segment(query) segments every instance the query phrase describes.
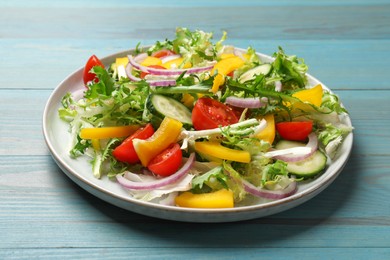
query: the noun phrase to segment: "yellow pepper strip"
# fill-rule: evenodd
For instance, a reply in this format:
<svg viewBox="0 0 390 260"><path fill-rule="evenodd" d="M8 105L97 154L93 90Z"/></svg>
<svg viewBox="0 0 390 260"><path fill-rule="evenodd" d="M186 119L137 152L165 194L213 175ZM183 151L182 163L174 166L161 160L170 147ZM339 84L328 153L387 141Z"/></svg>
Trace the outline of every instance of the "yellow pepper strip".
<svg viewBox="0 0 390 260"><path fill-rule="evenodd" d="M232 53L223 53L225 54L221 54L220 58L221 60L224 59L230 58L233 57L237 56Z"/></svg>
<svg viewBox="0 0 390 260"><path fill-rule="evenodd" d="M100 151L101 147L100 144L100 140L98 139L93 139L91 140L92 146L93 147L95 151Z"/></svg>
<svg viewBox="0 0 390 260"><path fill-rule="evenodd" d="M193 104L195 99L194 98L191 94L185 93L184 93L182 98L181 101L186 107L191 108L193 107Z"/></svg>
<svg viewBox="0 0 390 260"><path fill-rule="evenodd" d="M80 130L80 137L83 139L100 139L115 138L126 137L134 133L140 126L136 125L128 125L126 126L102 127L100 128L84 128Z"/></svg>
<svg viewBox="0 0 390 260"><path fill-rule="evenodd" d="M213 141L208 141L204 142L195 142L195 150L200 153L208 155L214 157L231 161L233 161L245 163L249 163L251 160L250 153L247 151L238 150L232 149L222 146L219 142Z"/></svg>
<svg viewBox="0 0 390 260"><path fill-rule="evenodd" d="M301 100L303 102L307 102L314 105L318 107L321 106L322 101L323 91L321 84L319 84L314 87L310 89L307 89L299 91L293 94L292 96L297 98Z"/></svg>
<svg viewBox="0 0 390 260"><path fill-rule="evenodd" d="M153 135L149 138L145 140L137 139L133 139L133 144L136 152L143 166L147 166L151 159L152 159L166 149L170 144L175 143L177 139L181 132L182 127L182 123L180 121L167 117L165 117L159 127Z"/></svg>
<svg viewBox="0 0 390 260"><path fill-rule="evenodd" d="M210 162L215 162L213 163L221 164L223 163L222 159L218 158L215 157L207 154L200 153L198 152L199 155Z"/></svg>
<svg viewBox="0 0 390 260"><path fill-rule="evenodd" d="M115 63L117 67L121 66L126 67L129 62L129 61L128 57L119 57L118 59L117 57Z"/></svg>
<svg viewBox="0 0 390 260"><path fill-rule="evenodd" d="M267 125L266 125L265 129L264 129L255 136L257 138L268 142L271 144L272 144L275 138L275 122L274 115L272 114L268 114L264 116L263 119L266 120Z"/></svg>
<svg viewBox="0 0 390 260"><path fill-rule="evenodd" d="M114 64L112 65L113 67L117 72L118 78L127 78L126 70L125 69L127 65L129 62L128 57L119 57L121 58L116 58L116 60Z"/></svg>
<svg viewBox="0 0 390 260"><path fill-rule="evenodd" d="M166 68L167 69L175 69L180 68L184 60L184 58L180 57L181 58L174 59L162 64L162 66ZM184 64L182 68L184 69L192 67L192 64L188 62Z"/></svg>
<svg viewBox="0 0 390 260"><path fill-rule="evenodd" d="M215 93L217 92L220 86L224 83L226 75L238 68L239 68L244 65L244 61L239 57L238 56L234 56L229 58L223 59L216 63L212 70L211 71L211 75L213 75L217 71L218 74L215 77L213 83L212 92Z"/></svg>
<svg viewBox="0 0 390 260"><path fill-rule="evenodd" d="M146 57L142 62L141 65L145 66L160 65L162 64L162 60L158 58L151 56Z"/></svg>
<svg viewBox="0 0 390 260"><path fill-rule="evenodd" d="M183 207L196 208L234 208L234 203L233 192L226 189L222 189L211 193L195 194L189 192L185 192L179 195L175 198L175 202L177 206Z"/></svg>

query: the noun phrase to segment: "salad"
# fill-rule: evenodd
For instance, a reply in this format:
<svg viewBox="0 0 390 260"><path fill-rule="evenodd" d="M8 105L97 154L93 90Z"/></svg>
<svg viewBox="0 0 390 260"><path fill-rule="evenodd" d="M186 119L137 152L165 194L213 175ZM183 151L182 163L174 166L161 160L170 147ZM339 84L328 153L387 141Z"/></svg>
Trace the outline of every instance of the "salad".
<svg viewBox="0 0 390 260"><path fill-rule="evenodd" d="M67 93L62 100L62 105L58 112L61 119L68 123L72 141L69 155L73 158L86 157L91 161L91 173L97 178L107 177L128 191L136 199L181 207L204 208L228 208L237 206L254 198L260 198L264 202L281 199L296 193L300 182L309 182L323 173L336 155L339 147L353 128L341 122L341 116L347 114L338 97L320 84L311 87L306 76L308 68L303 59L286 54L280 46L270 62L262 60L253 48L240 49L224 44L226 37L225 31L219 41L213 43L213 34L197 30L192 31L186 28L177 28L175 38L158 41L152 46L143 48L139 45L125 56L119 57L111 64L104 64L93 54L86 63L83 74L85 88L75 93Z"/></svg>

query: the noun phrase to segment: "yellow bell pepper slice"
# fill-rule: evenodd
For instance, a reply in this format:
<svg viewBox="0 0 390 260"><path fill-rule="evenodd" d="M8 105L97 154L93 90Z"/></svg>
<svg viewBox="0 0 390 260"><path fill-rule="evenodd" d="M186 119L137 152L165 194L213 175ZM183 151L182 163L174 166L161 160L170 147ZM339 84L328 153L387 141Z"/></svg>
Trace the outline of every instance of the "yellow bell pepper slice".
<svg viewBox="0 0 390 260"><path fill-rule="evenodd" d="M211 193L195 194L189 192L185 192L179 195L175 198L175 202L177 206L181 207L198 208L234 208L234 203L233 192L226 189L222 189Z"/></svg>
<svg viewBox="0 0 390 260"><path fill-rule="evenodd" d="M257 138L268 142L271 144L272 144L275 138L275 122L274 115L272 114L268 114L263 117L267 124L265 128L255 136Z"/></svg>
<svg viewBox="0 0 390 260"><path fill-rule="evenodd" d="M181 98L181 103L183 103L186 107L191 108L192 108L194 103L195 99L191 94L185 93L184 92L182 99Z"/></svg>
<svg viewBox="0 0 390 260"><path fill-rule="evenodd" d="M145 140L137 139L133 139L133 144L136 152L143 166L147 166L151 159L152 159L166 149L170 144L175 143L177 139L181 132L182 127L182 123L180 121L167 117L165 117L159 127L153 135L149 138Z"/></svg>
<svg viewBox="0 0 390 260"><path fill-rule="evenodd" d="M179 69L182 64L184 60L184 58L180 57L181 58L174 59L164 63L161 65L167 69ZM187 62L180 68L187 69L185 68L190 68L192 67L191 63Z"/></svg>
<svg viewBox="0 0 390 260"><path fill-rule="evenodd" d="M321 106L322 102L323 93L323 89L321 84L319 84L314 87L310 89L308 89L302 90L297 92L292 95L293 97L297 98L303 102L307 102L314 105L318 107Z"/></svg>
<svg viewBox="0 0 390 260"><path fill-rule="evenodd" d="M151 56L149 56L143 60L141 64L142 65L148 67L146 66L158 65L162 65L162 60L158 58Z"/></svg>
<svg viewBox="0 0 390 260"><path fill-rule="evenodd" d="M117 57L115 63L117 67L121 66L126 67L129 62L129 61L128 57L119 57L118 59Z"/></svg>
<svg viewBox="0 0 390 260"><path fill-rule="evenodd" d="M244 61L239 57L238 56L234 56L229 58L223 59L216 63L211 71L211 75L213 75L217 71L218 74L215 77L213 82L212 91L214 93L216 93L221 85L224 83L226 75L227 75L236 69L237 69L244 65Z"/></svg>
<svg viewBox="0 0 390 260"><path fill-rule="evenodd" d="M134 133L141 126L135 125L128 125L126 126L102 127L100 128L84 128L80 130L80 137L83 139L98 139L117 138L126 137Z"/></svg>
<svg viewBox="0 0 390 260"><path fill-rule="evenodd" d="M225 53L221 54L220 58L221 60L223 59L232 58L230 57L235 57L236 55L232 53Z"/></svg>
<svg viewBox="0 0 390 260"><path fill-rule="evenodd" d="M219 142L213 141L207 141L203 142L195 142L195 150L200 153L203 154L209 155L213 157L227 160L245 163L249 163L251 161L251 157L249 152L247 151L237 150L222 146Z"/></svg>
<svg viewBox="0 0 390 260"><path fill-rule="evenodd" d="M101 148L100 141L99 139L91 139L91 143L93 148L94 148L95 151L100 151Z"/></svg>

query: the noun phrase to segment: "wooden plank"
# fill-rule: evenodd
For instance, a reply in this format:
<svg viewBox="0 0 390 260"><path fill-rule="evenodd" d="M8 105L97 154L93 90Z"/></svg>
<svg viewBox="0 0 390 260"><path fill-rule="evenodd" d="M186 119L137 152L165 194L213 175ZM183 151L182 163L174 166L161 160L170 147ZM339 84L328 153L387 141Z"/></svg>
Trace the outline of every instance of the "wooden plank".
<svg viewBox="0 0 390 260"><path fill-rule="evenodd" d="M238 12L236 6L220 6L216 8L200 6L178 7L126 7L96 8L84 6L77 8L50 8L38 7L33 9L18 7L3 7L0 23L5 25L0 28L0 34L4 38L17 38L21 39L40 38L51 38L64 39L75 38L84 39L87 33L89 39L116 38L139 38L156 39L169 36L171 29L178 26L203 28L206 30L217 31L222 28L231 32L231 36L239 38L294 39L387 39L390 31L390 5L384 5L346 6L341 5L327 6L283 6L241 6ZM187 19L189 13L197 13L191 20ZM363 22L357 24L356 18ZM235 23L231 24L230 19L234 19ZM159 24L156 28L156 20Z"/></svg>
<svg viewBox="0 0 390 260"><path fill-rule="evenodd" d="M0 256L6 259L13 258L35 258L37 255L39 258L62 259L79 259L81 258L94 259L183 259L187 258L190 251L192 259L208 259L212 260L225 259L256 259L260 258L265 260L286 259L353 259L386 259L389 255L389 248L307 248L303 249L299 248L238 248L205 248L201 250L192 250L190 248L162 248L146 247L144 248L54 248L42 249L38 248L21 250L7 249L0 252Z"/></svg>
<svg viewBox="0 0 390 260"><path fill-rule="evenodd" d="M389 89L389 85L382 77L387 74L388 67L387 60L383 58L390 54L390 40L367 40L363 41L345 40L285 40L239 39L230 36L229 31L226 43L243 48L251 46L260 52L271 56L277 50L278 46L282 46L288 55L294 54L304 59L309 68L309 73L321 80L325 84L332 89ZM153 43L157 40L164 40L163 35L153 39L145 39L140 36L136 38L127 37L126 39L99 40L92 43L86 40L65 39L30 39L24 42L17 39L0 39L0 56L2 60L0 67L3 75L0 79L0 89L52 89L70 74L83 66L90 55L95 54L100 57L126 50L134 47L140 42L145 46Z"/></svg>
<svg viewBox="0 0 390 260"><path fill-rule="evenodd" d="M62 173L49 156L20 156L16 157L0 156L0 168L2 175L0 182L1 196L0 217L13 221L23 222L27 215L31 220L38 219L50 222L73 221L77 222L89 220L101 222L112 221L98 211L115 214L118 221L129 223L141 221L145 218L135 214L130 214L113 206L103 203L96 209L94 204L99 204L100 200L83 191ZM385 198L390 195L386 185L390 180L387 172L389 171L388 156L379 156L371 157L362 164L362 156L352 152L351 158L341 174L332 185L312 200L292 210L278 214L276 218L266 218L250 221L251 224L287 225L304 226L319 223L325 226L390 226L390 208L385 206L387 202L377 198ZM27 164L30 170L26 170Z"/></svg>
<svg viewBox="0 0 390 260"><path fill-rule="evenodd" d="M151 7L155 6L164 7L176 7L180 6L189 7L197 6L220 7L232 6L236 7L249 6L289 6L292 2L288 0L266 0L262 1L254 0L243 0L239 1L229 0L215 0L211 2L206 0L192 0L188 1L174 0L167 2L162 2L159 0L149 0L125 2L120 0L105 1L101 0L85 0L81 1L75 0L64 1L54 0L36 0L34 1L14 0L12 1L4 1L0 2L0 7L39 7L62 8L71 7L76 8L84 7L109 8L121 6L122 7ZM316 1L304 0L294 1L294 6L332 6L334 5L339 6L352 5L356 6L367 5L381 5L388 4L388 0L374 0L369 2L362 0L320 0Z"/></svg>
<svg viewBox="0 0 390 260"><path fill-rule="evenodd" d="M374 259L378 260L387 258L390 252L388 248L306 248L304 249L298 248L228 248L224 247L220 248L209 248L206 244L204 248L193 250L190 248L155 248L150 245L150 247L140 248L126 247L128 248L114 248L110 249L104 248L54 248L12 249L5 249L0 252L0 256L4 259L20 258L27 259L37 258L35 257L53 259L149 259L164 259L179 260L188 258L191 251L191 259L207 259L211 260L228 259L257 259L261 258L263 260L288 259L292 258L305 260L320 259Z"/></svg>

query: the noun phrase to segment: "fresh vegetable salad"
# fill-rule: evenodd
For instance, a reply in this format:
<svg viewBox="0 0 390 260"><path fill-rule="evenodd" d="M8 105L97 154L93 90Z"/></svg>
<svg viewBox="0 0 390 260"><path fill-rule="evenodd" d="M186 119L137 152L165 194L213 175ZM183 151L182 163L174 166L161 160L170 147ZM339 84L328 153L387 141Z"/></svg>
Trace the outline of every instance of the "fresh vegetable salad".
<svg viewBox="0 0 390 260"><path fill-rule="evenodd" d="M346 136L352 131L352 127L342 123L340 116L347 113L340 103L338 97L320 85L310 86L306 74L308 68L303 60L293 55L287 55L281 47L277 49L271 62L263 61L253 48L240 49L224 44L226 32L218 42L213 42L213 34L197 30L178 28L174 39L155 42L153 46L145 48L138 46L126 56L118 57L113 64L104 64L94 54L86 63L83 74L85 88L77 93L69 93L63 97L59 117L68 122L73 141L69 155L74 158L88 156L91 162L91 172L97 179L105 175L129 191L129 196L142 200L181 207L204 208L231 208L258 196L263 201L278 200L296 193L300 182L308 182L322 174L331 162Z"/></svg>

